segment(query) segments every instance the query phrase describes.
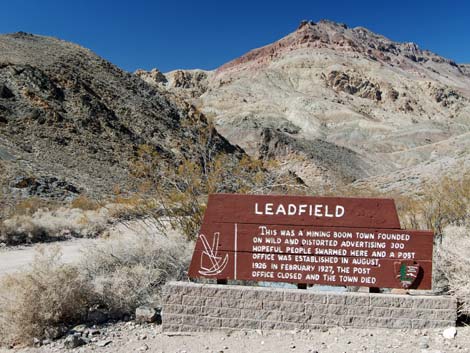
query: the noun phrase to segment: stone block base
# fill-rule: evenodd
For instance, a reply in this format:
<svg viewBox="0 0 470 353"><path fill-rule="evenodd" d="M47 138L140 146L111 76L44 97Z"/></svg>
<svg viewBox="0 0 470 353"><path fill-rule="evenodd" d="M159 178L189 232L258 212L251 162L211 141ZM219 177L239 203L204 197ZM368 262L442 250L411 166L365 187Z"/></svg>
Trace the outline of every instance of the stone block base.
<svg viewBox="0 0 470 353"><path fill-rule="evenodd" d="M457 304L455 298L448 296L425 296L347 292L319 292L308 290L223 285L199 284L188 282L171 282L165 286L163 298L162 319L163 331L181 331L244 330L303 330L337 326L359 328L377 328L418 329L454 326L457 318Z"/></svg>

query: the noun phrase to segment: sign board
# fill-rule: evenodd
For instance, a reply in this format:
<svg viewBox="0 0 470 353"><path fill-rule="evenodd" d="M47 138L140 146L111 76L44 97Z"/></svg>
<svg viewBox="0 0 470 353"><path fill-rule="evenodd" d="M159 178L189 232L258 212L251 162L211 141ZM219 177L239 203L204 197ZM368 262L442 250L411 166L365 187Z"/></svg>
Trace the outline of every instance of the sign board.
<svg viewBox="0 0 470 353"><path fill-rule="evenodd" d="M202 278L286 282L292 283L395 288L431 289L433 241L433 233L429 231L405 230L401 229L394 202L390 199L252 195L214 194L209 196L209 201L193 255L189 271L189 278Z"/></svg>

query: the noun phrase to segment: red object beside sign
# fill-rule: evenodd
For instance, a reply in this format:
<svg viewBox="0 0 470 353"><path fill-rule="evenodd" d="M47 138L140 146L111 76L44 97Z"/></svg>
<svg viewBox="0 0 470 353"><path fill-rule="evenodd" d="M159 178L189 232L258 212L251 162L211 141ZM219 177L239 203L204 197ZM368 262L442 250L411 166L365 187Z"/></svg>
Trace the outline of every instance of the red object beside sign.
<svg viewBox="0 0 470 353"><path fill-rule="evenodd" d="M433 233L429 231L401 230L394 203L392 199L314 197L216 194L210 196L203 223L196 244L189 272L191 278L229 279L370 287L431 289L433 241Z"/></svg>

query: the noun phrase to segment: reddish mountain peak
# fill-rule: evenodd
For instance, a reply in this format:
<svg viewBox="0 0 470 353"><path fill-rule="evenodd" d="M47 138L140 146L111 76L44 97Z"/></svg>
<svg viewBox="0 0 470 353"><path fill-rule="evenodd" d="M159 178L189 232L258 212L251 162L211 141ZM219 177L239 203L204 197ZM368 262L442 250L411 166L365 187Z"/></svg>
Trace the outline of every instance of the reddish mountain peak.
<svg viewBox="0 0 470 353"><path fill-rule="evenodd" d="M303 20L299 25L295 31L275 42L260 48L255 49L236 59L220 67L217 71L219 73L238 68L240 65L244 66L246 65L256 67L262 66L279 57L286 53L297 49L309 47L317 48L326 47L331 44L335 44L339 46L352 48L355 47L353 41L349 40L344 36L344 32L349 29L346 25L326 20L322 20L317 23L311 21Z"/></svg>
<svg viewBox="0 0 470 353"><path fill-rule="evenodd" d="M428 51L423 51L414 43L399 43L377 34L363 27L350 28L344 24L326 20L315 22L303 19L295 31L275 42L260 48L255 49L232 61L223 65L217 70L217 74L229 71L236 71L247 68L254 69L264 66L290 52L295 50L308 48L317 49L326 48L341 52L355 52L371 60L399 64L408 61L419 63L431 60L437 62L446 62L455 66L453 62L445 59Z"/></svg>

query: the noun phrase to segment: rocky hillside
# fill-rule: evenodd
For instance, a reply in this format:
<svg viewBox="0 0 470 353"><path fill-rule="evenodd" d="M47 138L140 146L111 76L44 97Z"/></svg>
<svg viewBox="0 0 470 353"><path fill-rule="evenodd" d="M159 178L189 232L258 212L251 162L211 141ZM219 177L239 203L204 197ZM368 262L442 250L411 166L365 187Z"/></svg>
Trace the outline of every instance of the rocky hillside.
<svg viewBox="0 0 470 353"><path fill-rule="evenodd" d="M206 115L213 117L220 132L232 143L238 144L253 156L278 159L310 184L324 184L335 185L354 182L374 185L386 190L413 190L420 180L444 174L462 173L470 169L470 68L420 48L415 43L398 43L361 27L349 28L345 25L327 21L313 22L304 20L295 31L276 42L251 51L213 71L178 71L152 78L152 73L140 71L136 73L155 85L192 99Z"/></svg>
<svg viewBox="0 0 470 353"><path fill-rule="evenodd" d="M80 46L57 39L23 33L0 35L0 166L4 195L21 197L42 196L63 200L72 198L81 193L97 197L110 194L115 186L130 190L136 183L129 170L140 145L149 145L162 158L176 162L183 157L194 158L195 150L204 148L200 143L200 134L212 134L213 149L229 154L242 153L240 149L231 145L213 129L208 129L205 117L183 100L154 86L148 84L141 79L120 69Z"/></svg>

